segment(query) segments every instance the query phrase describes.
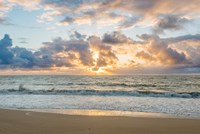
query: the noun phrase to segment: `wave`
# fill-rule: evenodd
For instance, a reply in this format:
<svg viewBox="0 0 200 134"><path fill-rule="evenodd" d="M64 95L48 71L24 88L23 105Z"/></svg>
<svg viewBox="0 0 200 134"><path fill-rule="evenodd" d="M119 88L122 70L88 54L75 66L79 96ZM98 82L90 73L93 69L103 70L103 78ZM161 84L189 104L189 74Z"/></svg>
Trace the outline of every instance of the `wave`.
<svg viewBox="0 0 200 134"><path fill-rule="evenodd" d="M0 94L14 94L18 95L23 94L42 95L74 95L95 96L128 96L147 97L160 97L177 98L200 98L200 92L170 92L154 90L145 90L131 91L107 90L58 90L53 88L49 90L33 90L27 89L21 86L20 85L19 89L8 89L0 90Z"/></svg>
<svg viewBox="0 0 200 134"><path fill-rule="evenodd" d="M42 85L43 86L53 86L51 85L66 86L76 85L83 86L95 86L110 87L157 87L157 85L155 84L134 84L118 83L83 83L79 82L81 83L63 83L55 84L51 83L45 84L42 83L42 84L35 83L34 85L38 86Z"/></svg>

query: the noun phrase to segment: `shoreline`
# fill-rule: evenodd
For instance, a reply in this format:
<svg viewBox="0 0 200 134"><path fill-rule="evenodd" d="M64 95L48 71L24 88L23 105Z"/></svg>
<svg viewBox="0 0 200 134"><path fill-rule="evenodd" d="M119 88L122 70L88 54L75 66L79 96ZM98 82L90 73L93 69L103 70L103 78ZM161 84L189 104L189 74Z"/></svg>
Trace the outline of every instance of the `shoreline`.
<svg viewBox="0 0 200 134"><path fill-rule="evenodd" d="M144 112L138 112L124 111L110 110L106 110L84 109L83 110L79 109L14 109L12 110L26 111L35 112L44 113L59 114L68 115L89 116L102 116L123 117L139 117L152 118L150 117L157 118L175 118L177 117L169 114L156 113Z"/></svg>
<svg viewBox="0 0 200 134"><path fill-rule="evenodd" d="M50 113L46 113L27 111L0 109L0 133L5 134L28 134L26 133L33 134L49 134L62 133L85 134L91 133L100 134L108 134L112 133L119 134L123 133L126 134L146 134L144 133L153 134L167 134L171 133L182 134L189 134L187 133L196 134L200 134L200 119L192 119L174 118L146 117L109 116L93 116L77 115L73 115Z"/></svg>
<svg viewBox="0 0 200 134"><path fill-rule="evenodd" d="M200 116L193 116L187 115L189 116L183 115L178 115L163 113L144 112L142 112L127 111L109 110L105 110L87 109L30 109L12 108L0 108L0 110L10 110L15 111L32 112L42 113L53 114L57 114L73 116L94 116L117 117L126 117L151 118L164 118L181 119L191 119L200 120Z"/></svg>

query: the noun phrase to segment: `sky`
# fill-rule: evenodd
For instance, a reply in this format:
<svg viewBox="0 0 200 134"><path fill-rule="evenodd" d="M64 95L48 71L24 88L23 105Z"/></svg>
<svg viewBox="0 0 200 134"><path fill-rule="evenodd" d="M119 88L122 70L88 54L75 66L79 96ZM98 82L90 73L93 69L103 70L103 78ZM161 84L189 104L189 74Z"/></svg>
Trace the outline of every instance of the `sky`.
<svg viewBox="0 0 200 134"><path fill-rule="evenodd" d="M30 0L0 0L0 74L57 74L80 75L112 75L123 74L127 75L136 74L200 74L200 10L199 8L200 0L181 0L181 2L177 0Z"/></svg>

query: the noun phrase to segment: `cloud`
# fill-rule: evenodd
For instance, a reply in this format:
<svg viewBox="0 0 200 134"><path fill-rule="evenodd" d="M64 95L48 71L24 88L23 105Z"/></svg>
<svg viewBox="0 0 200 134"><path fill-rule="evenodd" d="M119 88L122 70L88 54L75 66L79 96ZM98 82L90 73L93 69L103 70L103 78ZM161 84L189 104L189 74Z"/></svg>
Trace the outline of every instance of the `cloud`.
<svg viewBox="0 0 200 134"><path fill-rule="evenodd" d="M0 69L29 69L33 70L37 69L42 70L50 70L53 68L66 68L76 70L82 70L96 72L103 71L115 73L128 72L122 69L132 70L131 69L136 71L138 70L146 72L149 70L153 70L153 68L159 68L159 72L165 71L178 72L182 70L184 74L184 72L193 72L197 71L200 66L199 62L200 54L199 55L200 47L200 34L193 35L189 35L181 36L170 38L161 38L157 35L143 34L145 35L138 36L141 40L140 42L136 42L119 32L105 33L102 38L95 36L89 36L87 39L87 36L75 31L71 37L72 38L67 40L59 37L52 40L48 42L44 42L42 47L35 51L29 50L25 48L12 46L12 39L6 34L0 41ZM122 50L126 52L121 53Z"/></svg>
<svg viewBox="0 0 200 134"><path fill-rule="evenodd" d="M193 19L198 18L200 11L198 6L200 2L199 0L182 0L182 2L171 0L164 0L160 1L156 0L130 0L126 1L122 0L34 0L30 1L24 0L9 0L3 1L0 5L0 17L1 19L7 15L5 14L15 6L22 6L24 9L29 10L43 9L44 13L40 16L38 18L40 22L52 21L59 20L59 25L69 25L74 23L79 24L91 24L111 25L118 29L124 29L131 28L137 25L138 26L154 25L157 20L155 31L159 32L163 32L164 30L181 29L183 23L188 22L188 18ZM172 14L176 13L176 15ZM107 23L101 23L106 22Z"/></svg>
<svg viewBox="0 0 200 134"><path fill-rule="evenodd" d="M34 68L32 67L37 66L36 58L37 58L34 54L34 53L30 51L25 48L17 47L12 47L12 39L8 36L10 35L5 34L3 38L3 39L0 40L0 68Z"/></svg>
<svg viewBox="0 0 200 134"><path fill-rule="evenodd" d="M169 38L160 38L159 36L151 35L146 35L148 34L139 36L144 41L143 46L145 43L145 47L137 53L136 54L135 56L141 60L142 60L146 63L142 63L145 65L149 65L160 66L160 68L166 67L168 68L167 70L171 72L173 72L173 71L178 73L183 72L181 73L193 72L197 71L200 66L199 61L200 54L198 52L200 49L200 44L199 46L200 41L199 34L193 35L186 35L177 37Z"/></svg>
<svg viewBox="0 0 200 134"><path fill-rule="evenodd" d="M79 32L75 31L73 36L74 37L68 40L65 40L61 38L57 38L49 42L44 42L42 47L35 51L27 50L26 48L18 47L12 47L12 39L6 34L3 39L0 40L0 68L9 68L16 69L14 68L23 69L46 69L54 67L80 68L88 67L86 68L91 69L97 68L94 70L97 71L101 68L106 68L115 65L118 60L116 56L113 52L111 47L104 44L100 38L96 37L91 37L86 40L86 36L79 33ZM97 57L94 60L94 52L98 53Z"/></svg>
<svg viewBox="0 0 200 134"><path fill-rule="evenodd" d="M91 23L95 22L98 23L103 21L110 21L106 23L103 23L104 25L109 24L113 24L116 28L123 29L130 28L136 25L143 25L150 24L154 24L155 20L161 20L157 24L158 29L160 26L162 33L162 28L173 29L173 28L178 29L182 28L177 23L181 23L187 18L194 18L194 16L198 17L200 12L198 5L200 4L200 0L189 0L191 1L183 0L181 3L177 1L171 0L165 0L161 1L155 0L130 0L126 1L122 0L65 0L67 1L61 0L34 0L30 1L24 0L8 0L0 3L0 18L5 17L7 12L12 9L12 7L16 5L21 6L27 10L44 9L44 13L39 17L39 20L44 22L47 21L53 21L55 18L60 19L60 24L68 25L74 23L80 24L87 23ZM168 20L174 24L170 26L168 23ZM178 15L171 16L169 15L175 13ZM184 18L180 18L181 16L186 17Z"/></svg>
<svg viewBox="0 0 200 134"><path fill-rule="evenodd" d="M66 66L71 66L73 65L67 61L70 60L66 58L69 58L64 56L66 55L61 55L66 51L64 46L61 45L65 45L66 42L60 38L56 39L52 42L48 42L44 44L45 46L34 52L30 51L25 48L17 47L12 47L12 41L9 36L10 35L5 35L3 39L0 42L1 51L0 58L1 63L2 67L7 68L27 68L31 69L38 68L49 68L54 66L57 67ZM60 44L60 46L56 46L55 44Z"/></svg>
<svg viewBox="0 0 200 134"><path fill-rule="evenodd" d="M7 35L4 35L3 39L0 40L0 64L10 64L12 60L13 56L13 54L10 50L9 48L12 46L12 41L9 36L10 35L5 34Z"/></svg>
<svg viewBox="0 0 200 134"><path fill-rule="evenodd" d="M130 28L136 25L139 20L141 20L141 16L135 17L137 16L130 16L132 17L127 17L120 22L119 23L118 27L117 28L121 29L125 29Z"/></svg>
<svg viewBox="0 0 200 134"><path fill-rule="evenodd" d="M89 49L89 45L88 42L81 40L64 40L61 38L57 38L58 39L54 39L52 42L48 42L44 43L44 47L40 48L39 55L40 53L40 57L43 56L47 57L53 60L53 61L56 67L58 65L61 66L77 66L81 65L85 66L89 66L93 65L92 53L91 52ZM60 62L62 63L59 63Z"/></svg>
<svg viewBox="0 0 200 134"><path fill-rule="evenodd" d="M6 14L9 10L11 7L8 3L5 2L7 1L0 1L0 25L3 24L5 24L6 20Z"/></svg>
<svg viewBox="0 0 200 134"><path fill-rule="evenodd" d="M148 53L143 52L143 51L136 54L137 57L142 58L145 60L150 61L154 60L155 59L159 64L166 65L179 65L190 64L190 62L187 58L184 52L179 52L175 49L171 48L167 41L165 40L160 39L160 37L158 36L144 35L140 37L144 39L148 39L147 41L145 40L147 44L147 46L146 50Z"/></svg>
<svg viewBox="0 0 200 134"><path fill-rule="evenodd" d="M200 52L200 35L198 34L194 35L188 35L177 37L164 39L166 40L170 43L171 43L172 48L173 47L175 47L181 51L185 52L190 60L191 62L191 64L187 65L186 68L190 68L192 67L196 68L200 67L199 61L200 55L199 50Z"/></svg>
<svg viewBox="0 0 200 134"><path fill-rule="evenodd" d="M13 7L17 5L20 6L21 6L28 10L38 9L39 7L39 3L40 5L41 0L33 0L29 1L25 0L1 0L0 3L0 18L3 17L5 17L7 12L10 10L12 10Z"/></svg>
<svg viewBox="0 0 200 134"><path fill-rule="evenodd" d="M15 25L11 23L10 23L8 18L7 17L7 13L11 10L12 10L14 6L22 6L24 9L29 10L39 9L40 6L39 5L41 0L30 0L32 1L26 0L0 0L0 26L1 24L4 25L8 25L6 26Z"/></svg>
<svg viewBox="0 0 200 134"><path fill-rule="evenodd" d="M101 23L103 19L107 21L107 23L103 23L104 25L107 24L114 24L118 25L118 28L126 28L134 26L134 25L139 19L138 15L136 16L135 14L129 13L131 15L126 16L127 12L120 13L120 11L125 7L119 7L117 6L121 6L117 4L122 4L122 1L116 0L118 1L108 0L102 0L104 1L96 0L92 0L68 1L59 1L45 0L41 3L47 7L48 7L49 11L44 13L42 16L49 16L45 18L50 18L54 17L48 12L59 12L60 14L63 18L60 22L61 24L68 25L74 23L80 24L87 23L94 23L92 22ZM114 10L112 11L113 8L115 8L115 12ZM41 19L45 19L44 17Z"/></svg>
<svg viewBox="0 0 200 134"><path fill-rule="evenodd" d="M169 38L161 38L158 36L145 34L145 35L138 36L143 40L143 44L144 46L135 56L141 60L145 61L143 62L145 63L141 64L141 68L146 67L147 68L143 70L148 70L148 67L152 69L158 67L161 73L164 71L166 73L199 73L199 69L200 65L199 63L200 53L199 54L200 48L200 36L199 34L193 35L187 35ZM155 66L153 67L149 66L151 65ZM145 66L142 65L147 65Z"/></svg>
<svg viewBox="0 0 200 134"><path fill-rule="evenodd" d="M143 51L140 52L138 52L135 56L139 58L144 59L150 62L153 61L157 60L148 53Z"/></svg>
<svg viewBox="0 0 200 134"><path fill-rule="evenodd" d="M170 43L175 43L179 42L192 40L196 41L200 41L200 34L191 35L189 34L187 35L185 35L177 37L174 37L163 39Z"/></svg>
<svg viewBox="0 0 200 134"><path fill-rule="evenodd" d="M105 67L111 67L113 68L116 64L118 60L117 56L115 54L112 50L111 46L108 46L104 44L103 43L100 38L95 36L91 36L90 38L89 36L89 40L92 50L93 48L93 51L97 52L98 56L96 60L96 64L95 65L92 69L93 71L97 71L100 69L98 68Z"/></svg>
<svg viewBox="0 0 200 134"><path fill-rule="evenodd" d="M84 40L85 40L87 36L80 33L76 31L73 31L75 32L71 34L70 37L71 39Z"/></svg>
<svg viewBox="0 0 200 134"><path fill-rule="evenodd" d="M67 25L73 23L75 21L73 17L69 16L65 16L65 18L59 23Z"/></svg>
<svg viewBox="0 0 200 134"><path fill-rule="evenodd" d="M103 36L103 40L102 38L103 43L114 44L132 44L135 42L133 40L120 32L116 31L115 31L111 33L105 33Z"/></svg>
<svg viewBox="0 0 200 134"><path fill-rule="evenodd" d="M157 23L153 30L154 30L155 33L164 33L165 30L182 30L184 27L184 25L192 21L184 17L178 15L168 14L166 15L162 15L160 19Z"/></svg>
<svg viewBox="0 0 200 134"><path fill-rule="evenodd" d="M181 3L177 1L171 0L165 0L161 1L155 0L131 0L127 1L121 0L80 0L76 1L70 0L65 1L61 0L42 0L41 4L45 7L46 11L42 16L47 16L41 19L45 19L51 18L50 20L57 16L49 12L56 12L58 16L62 18L60 21L61 24L66 24L68 25L74 23L80 24L87 23L87 24L95 22L98 23L104 21L110 21L102 25L111 24L120 29L124 29L130 28L136 25L146 25L147 23L153 25L155 22L155 20L159 20L156 25L159 32L161 32L165 29L171 30L174 29L180 29L182 24L188 21L187 17L188 18L194 18L195 13L197 17L200 12L198 5L200 4L200 0L190 0L192 1L183 0ZM178 15L173 15L175 13Z"/></svg>
<svg viewBox="0 0 200 134"><path fill-rule="evenodd" d="M17 47L15 47L11 49L12 52L14 56L12 60L11 67L12 68L32 68L38 64L37 61L36 57L33 52L28 50L25 48Z"/></svg>
<svg viewBox="0 0 200 134"><path fill-rule="evenodd" d="M8 0L6 1L12 5L18 5L23 7L28 10L38 9L39 3L40 5L41 0Z"/></svg>

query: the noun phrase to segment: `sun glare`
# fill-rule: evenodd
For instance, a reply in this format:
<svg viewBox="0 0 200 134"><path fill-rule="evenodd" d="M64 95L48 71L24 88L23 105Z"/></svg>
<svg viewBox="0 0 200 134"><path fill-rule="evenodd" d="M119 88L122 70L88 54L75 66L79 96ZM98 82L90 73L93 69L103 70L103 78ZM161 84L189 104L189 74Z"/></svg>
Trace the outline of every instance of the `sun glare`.
<svg viewBox="0 0 200 134"><path fill-rule="evenodd" d="M98 75L108 75L109 73L108 72L103 69L105 68L100 68L97 70L90 69L90 71L93 73L91 74Z"/></svg>

